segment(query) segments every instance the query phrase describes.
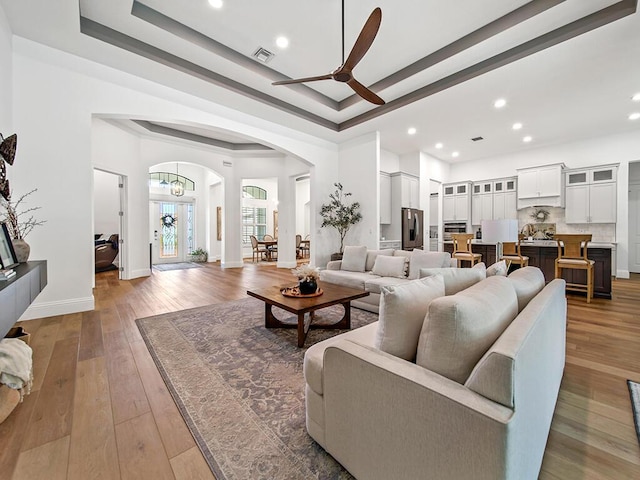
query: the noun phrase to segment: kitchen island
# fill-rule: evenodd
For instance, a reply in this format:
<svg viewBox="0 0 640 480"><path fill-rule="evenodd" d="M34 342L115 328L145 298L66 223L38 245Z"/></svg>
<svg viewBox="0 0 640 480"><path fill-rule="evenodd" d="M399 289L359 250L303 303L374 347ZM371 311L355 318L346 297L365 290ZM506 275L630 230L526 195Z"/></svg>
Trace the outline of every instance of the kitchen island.
<svg viewBox="0 0 640 480"><path fill-rule="evenodd" d="M588 245L588 258L595 261L594 268L594 297L611 299L611 286L612 252L615 248L615 244L594 242ZM529 265L540 267L547 283L555 278L555 261L558 253L556 240L533 240L521 242L521 252L523 256L529 257ZM476 239L472 243L472 252L482 254L482 261L488 266L496 262L497 258L497 243L486 243ZM586 271L574 270L563 270L563 277L568 283L586 283ZM444 241L444 251L453 253L453 243L449 241Z"/></svg>

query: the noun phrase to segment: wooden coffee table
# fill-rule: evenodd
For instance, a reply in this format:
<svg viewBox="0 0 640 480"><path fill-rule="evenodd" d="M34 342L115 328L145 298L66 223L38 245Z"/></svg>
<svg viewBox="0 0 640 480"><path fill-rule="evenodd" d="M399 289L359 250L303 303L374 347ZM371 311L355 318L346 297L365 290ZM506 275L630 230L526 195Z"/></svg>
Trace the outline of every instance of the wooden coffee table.
<svg viewBox="0 0 640 480"><path fill-rule="evenodd" d="M281 289L289 285L274 286L255 290L247 290L247 294L265 302L265 328L298 328L298 347L303 347L309 329L350 329L350 301L367 296L370 294L363 290L345 287L335 284L318 282L318 286L323 290L323 294L315 297L286 297L281 293ZM314 311L330 306L340 304L344 307L344 315L338 322L332 323L319 322L314 324ZM274 316L272 310L273 305L297 315L297 323L281 321Z"/></svg>

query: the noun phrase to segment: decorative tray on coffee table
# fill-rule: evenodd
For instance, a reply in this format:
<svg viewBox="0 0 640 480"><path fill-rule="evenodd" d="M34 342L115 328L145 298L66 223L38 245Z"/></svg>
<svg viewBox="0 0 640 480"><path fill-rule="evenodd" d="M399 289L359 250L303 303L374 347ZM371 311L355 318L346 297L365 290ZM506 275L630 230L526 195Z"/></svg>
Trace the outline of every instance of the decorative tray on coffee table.
<svg viewBox="0 0 640 480"><path fill-rule="evenodd" d="M315 293L307 294L301 294L298 285L294 285L296 286L285 287L281 289L281 293L286 297L307 298L315 297L319 296L323 294L323 290L320 288L317 289Z"/></svg>

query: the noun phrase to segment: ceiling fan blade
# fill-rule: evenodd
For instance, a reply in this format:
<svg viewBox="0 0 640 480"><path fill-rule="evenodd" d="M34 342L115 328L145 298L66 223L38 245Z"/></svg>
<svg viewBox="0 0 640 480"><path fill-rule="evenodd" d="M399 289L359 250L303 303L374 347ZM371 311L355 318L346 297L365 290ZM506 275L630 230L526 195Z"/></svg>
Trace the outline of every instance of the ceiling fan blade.
<svg viewBox="0 0 640 480"><path fill-rule="evenodd" d="M310 77L295 79L285 80L273 82L272 85L283 85L300 83L331 79L333 78L332 74L327 74L325 75Z"/></svg>
<svg viewBox="0 0 640 480"><path fill-rule="evenodd" d="M372 91L368 88L363 85L354 78L351 78L347 83L355 92L357 94L366 100L377 105L384 105L385 101Z"/></svg>
<svg viewBox="0 0 640 480"><path fill-rule="evenodd" d="M376 36L380 26L382 17L382 10L378 7L373 10L362 29L347 59L342 68L342 70L349 72L359 63L371 46Z"/></svg>

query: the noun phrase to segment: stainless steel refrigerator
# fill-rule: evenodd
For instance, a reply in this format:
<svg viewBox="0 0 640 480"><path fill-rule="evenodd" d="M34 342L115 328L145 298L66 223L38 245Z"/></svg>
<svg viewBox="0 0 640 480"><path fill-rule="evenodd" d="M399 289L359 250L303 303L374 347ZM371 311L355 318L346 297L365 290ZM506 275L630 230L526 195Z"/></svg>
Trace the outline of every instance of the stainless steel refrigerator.
<svg viewBox="0 0 640 480"><path fill-rule="evenodd" d="M415 248L423 248L424 229L423 218L423 211L418 209L406 208L402 208L402 250L412 250Z"/></svg>

